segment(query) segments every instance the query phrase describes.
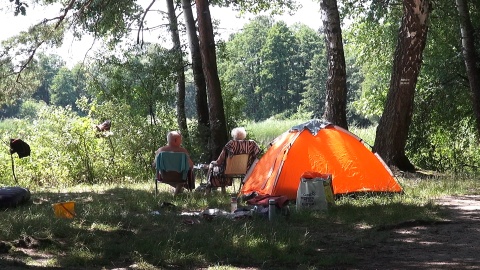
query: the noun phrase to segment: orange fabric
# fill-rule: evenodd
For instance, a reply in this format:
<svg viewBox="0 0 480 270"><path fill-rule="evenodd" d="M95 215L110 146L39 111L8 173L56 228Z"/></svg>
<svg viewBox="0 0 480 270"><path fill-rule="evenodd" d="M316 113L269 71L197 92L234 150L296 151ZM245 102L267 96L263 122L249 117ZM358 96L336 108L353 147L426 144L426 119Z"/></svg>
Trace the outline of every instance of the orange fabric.
<svg viewBox="0 0 480 270"><path fill-rule="evenodd" d="M241 190L241 194L249 194L256 191L259 195L279 196L284 195L292 200L296 199L298 186L303 173L331 174L334 194L343 194L368 191L377 192L401 192L402 188L393 177L389 169L355 136L346 130L331 125L319 131L315 137L308 130L285 132L274 140L271 146L258 162L255 167L247 178Z"/></svg>

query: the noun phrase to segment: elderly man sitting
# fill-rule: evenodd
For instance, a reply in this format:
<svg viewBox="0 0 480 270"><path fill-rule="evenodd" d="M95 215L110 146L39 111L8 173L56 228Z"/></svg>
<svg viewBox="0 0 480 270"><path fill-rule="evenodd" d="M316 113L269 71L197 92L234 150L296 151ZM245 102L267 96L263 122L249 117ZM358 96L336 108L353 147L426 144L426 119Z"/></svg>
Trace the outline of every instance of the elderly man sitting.
<svg viewBox="0 0 480 270"><path fill-rule="evenodd" d="M165 152L179 152L187 154L187 158L189 169L187 176L187 186L189 190L193 189L195 184L194 182L194 178L192 169L194 164L190 157L189 153L186 149L181 146L182 142L182 137L179 131L172 131L167 134L167 144L159 148L155 153L155 159L153 164L155 168L157 164L157 159L160 153ZM184 183L177 183L173 184L171 183L167 183L175 188L174 196L182 192L185 185ZM157 180L162 182L162 178L160 174L157 174Z"/></svg>

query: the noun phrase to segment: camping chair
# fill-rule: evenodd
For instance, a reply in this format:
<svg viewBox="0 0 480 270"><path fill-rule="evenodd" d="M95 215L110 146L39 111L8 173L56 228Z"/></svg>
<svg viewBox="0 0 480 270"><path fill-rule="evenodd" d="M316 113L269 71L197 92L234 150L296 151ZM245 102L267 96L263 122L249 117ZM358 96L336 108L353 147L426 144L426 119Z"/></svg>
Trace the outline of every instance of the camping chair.
<svg viewBox="0 0 480 270"><path fill-rule="evenodd" d="M249 154L237 154L226 158L225 170L223 174L223 178L226 180L228 178L232 178L232 184L235 193L235 190L234 179L240 179L239 189L239 191L243 183L244 178L247 172L247 168L248 164Z"/></svg>
<svg viewBox="0 0 480 270"><path fill-rule="evenodd" d="M190 186L188 182L189 165L188 161L188 157L185 153L179 152L161 152L157 155L155 164L156 164L155 191L155 197L158 193L158 182L168 184L174 187L178 186L180 184L185 184L190 190Z"/></svg>

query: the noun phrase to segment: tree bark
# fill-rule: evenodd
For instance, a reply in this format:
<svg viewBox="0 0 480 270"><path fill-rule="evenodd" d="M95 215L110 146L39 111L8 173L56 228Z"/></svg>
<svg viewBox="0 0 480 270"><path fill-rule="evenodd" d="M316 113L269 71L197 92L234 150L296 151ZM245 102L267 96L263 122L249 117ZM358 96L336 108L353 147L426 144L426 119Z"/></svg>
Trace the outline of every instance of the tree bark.
<svg viewBox="0 0 480 270"><path fill-rule="evenodd" d="M197 9L197 14L199 33L200 48L204 74L206 78L207 86L207 93L209 108L209 117L211 137L210 140L210 148L213 157L218 157L228 139L226 128L226 120L223 103L220 81L218 75L216 60L216 51L212 23L209 8L209 4L208 0L195 0Z"/></svg>
<svg viewBox="0 0 480 270"><path fill-rule="evenodd" d="M322 12L325 40L327 51L328 73L328 78L326 84L326 92L325 109L323 118L328 121L343 128L348 129L348 125L346 117L347 88L346 79L346 69L340 21L339 13L337 5L337 0L322 0L320 4Z"/></svg>
<svg viewBox="0 0 480 270"><path fill-rule="evenodd" d="M188 131L185 109L185 78L183 58L183 54L181 49L181 45L179 35L177 18L175 12L175 8L173 0L166 0L168 12L169 22L169 27L172 38L173 46L172 50L176 56L176 67L175 67L177 79L176 86L176 102L177 122L183 137L186 143L189 136Z"/></svg>
<svg viewBox="0 0 480 270"><path fill-rule="evenodd" d="M403 0L403 15L401 25L399 31L395 53L391 79L383 114L378 124L373 150L379 154L389 166L398 168L403 171L415 171L415 167L406 156L405 149L409 128L412 118L415 89L422 62L422 56L426 43L428 28L427 24L429 15L431 11L429 0Z"/></svg>
<svg viewBox="0 0 480 270"><path fill-rule="evenodd" d="M467 0L456 0L457 9L459 13L461 34L462 40L462 48L466 69L467 74L472 97L473 109L476 121L476 126L478 134L480 135L480 70L477 65L478 61L478 56L476 52L475 45L475 40L474 36L475 30L472 24L470 17Z"/></svg>
<svg viewBox="0 0 480 270"><path fill-rule="evenodd" d="M202 68L202 62L199 41L197 34L195 23L191 6L191 0L182 0L182 4L190 50L191 56L193 74L196 94L195 96L197 116L198 118L198 133L200 137L200 142L207 148L210 135L209 126L209 117L206 84L205 77ZM214 157L207 157L210 161Z"/></svg>

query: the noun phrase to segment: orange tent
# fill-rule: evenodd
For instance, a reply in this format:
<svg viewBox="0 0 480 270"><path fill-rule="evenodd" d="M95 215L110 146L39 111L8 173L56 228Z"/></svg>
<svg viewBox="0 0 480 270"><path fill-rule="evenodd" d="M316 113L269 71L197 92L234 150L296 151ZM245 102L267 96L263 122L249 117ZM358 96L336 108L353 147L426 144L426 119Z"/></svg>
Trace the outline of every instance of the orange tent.
<svg viewBox="0 0 480 270"><path fill-rule="evenodd" d="M344 194L362 192L403 192L401 187L381 158L364 145L362 140L347 130L329 123L315 119L292 128L272 141L268 149L247 175L240 193L246 196L255 192L259 195L284 196L295 201L301 176L305 172L318 172L332 175L333 194Z"/></svg>

